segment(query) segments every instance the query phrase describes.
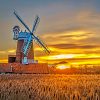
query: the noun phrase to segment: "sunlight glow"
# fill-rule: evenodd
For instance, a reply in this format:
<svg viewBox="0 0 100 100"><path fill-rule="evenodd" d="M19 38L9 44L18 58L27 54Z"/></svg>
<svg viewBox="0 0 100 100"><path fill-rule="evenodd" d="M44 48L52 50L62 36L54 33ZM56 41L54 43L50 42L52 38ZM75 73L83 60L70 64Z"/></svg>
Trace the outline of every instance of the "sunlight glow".
<svg viewBox="0 0 100 100"><path fill-rule="evenodd" d="M70 32L71 35L80 35L78 36L83 35L88 33L88 32L80 30L76 31Z"/></svg>
<svg viewBox="0 0 100 100"><path fill-rule="evenodd" d="M45 60L47 59L48 60L54 60L65 59L74 58L74 54L59 54L61 55L56 55L48 56L40 57Z"/></svg>
<svg viewBox="0 0 100 100"><path fill-rule="evenodd" d="M70 68L70 66L65 64L60 64L62 65L57 65L57 67L55 68L60 69L65 69Z"/></svg>

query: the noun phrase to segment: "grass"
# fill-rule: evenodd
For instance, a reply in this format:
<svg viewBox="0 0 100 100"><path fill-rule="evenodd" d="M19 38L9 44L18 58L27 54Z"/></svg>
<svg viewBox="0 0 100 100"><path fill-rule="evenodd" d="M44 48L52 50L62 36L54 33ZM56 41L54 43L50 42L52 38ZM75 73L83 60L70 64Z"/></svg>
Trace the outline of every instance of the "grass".
<svg viewBox="0 0 100 100"><path fill-rule="evenodd" d="M24 75L16 74L11 74L7 75L0 75L0 100L100 100L100 75L73 75L49 74L28 74Z"/></svg>

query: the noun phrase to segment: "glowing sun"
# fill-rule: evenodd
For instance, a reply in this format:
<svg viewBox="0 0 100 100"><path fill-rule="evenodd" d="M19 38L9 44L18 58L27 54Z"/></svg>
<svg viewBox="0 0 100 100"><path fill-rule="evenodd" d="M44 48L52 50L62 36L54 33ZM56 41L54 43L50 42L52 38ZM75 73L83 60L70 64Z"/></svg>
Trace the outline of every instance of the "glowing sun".
<svg viewBox="0 0 100 100"><path fill-rule="evenodd" d="M66 69L71 67L69 65L61 64L59 66L58 64L56 68L59 69Z"/></svg>

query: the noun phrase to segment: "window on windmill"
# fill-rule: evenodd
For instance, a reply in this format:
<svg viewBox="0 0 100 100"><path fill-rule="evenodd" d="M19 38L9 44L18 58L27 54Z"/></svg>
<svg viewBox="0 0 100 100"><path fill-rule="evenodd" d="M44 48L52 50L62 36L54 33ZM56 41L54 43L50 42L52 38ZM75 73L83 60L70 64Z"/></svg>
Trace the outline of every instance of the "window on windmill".
<svg viewBox="0 0 100 100"><path fill-rule="evenodd" d="M18 32L16 30L15 34L18 35Z"/></svg>
<svg viewBox="0 0 100 100"><path fill-rule="evenodd" d="M14 26L13 31L14 35L13 39L14 37L14 40L17 40L18 39L18 35L20 30L19 26Z"/></svg>
<svg viewBox="0 0 100 100"><path fill-rule="evenodd" d="M18 37L19 32L18 31L14 31L14 39L17 39Z"/></svg>

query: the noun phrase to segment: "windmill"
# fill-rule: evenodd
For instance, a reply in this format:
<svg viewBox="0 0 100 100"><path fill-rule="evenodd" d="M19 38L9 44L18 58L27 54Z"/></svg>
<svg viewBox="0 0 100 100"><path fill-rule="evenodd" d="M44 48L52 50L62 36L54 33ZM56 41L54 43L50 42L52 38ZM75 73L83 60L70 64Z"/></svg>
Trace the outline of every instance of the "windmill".
<svg viewBox="0 0 100 100"><path fill-rule="evenodd" d="M16 58L16 62L19 62L23 64L35 63L35 60L32 58L34 58L33 45L33 41L35 41L39 46L43 48L45 52L49 54L51 52L47 49L49 48L41 41L39 37L34 34L36 30L37 26L39 22L40 19L37 15L34 22L32 32L30 29L21 18L15 10L14 13L14 14L16 17L27 30L28 32L25 31L25 32L20 31L20 30L19 26L15 26L13 29L14 36L13 38L14 40L18 40L17 45Z"/></svg>

